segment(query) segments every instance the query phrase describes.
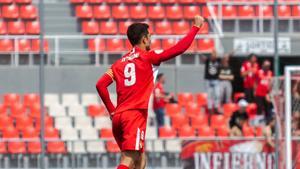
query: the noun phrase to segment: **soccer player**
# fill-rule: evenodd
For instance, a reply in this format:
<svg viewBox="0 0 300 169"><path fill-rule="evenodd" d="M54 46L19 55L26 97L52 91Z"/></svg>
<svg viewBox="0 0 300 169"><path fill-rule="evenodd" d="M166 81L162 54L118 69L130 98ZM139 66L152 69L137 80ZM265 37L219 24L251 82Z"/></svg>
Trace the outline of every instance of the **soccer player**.
<svg viewBox="0 0 300 169"><path fill-rule="evenodd" d="M181 54L187 50L192 43L197 33L204 22L204 18L197 15L194 19L194 25L188 34L175 45L167 50L157 51L150 50L151 40L151 36L148 31L149 25L142 23L134 23L128 27L127 34L129 41L133 47L132 50L116 61L98 81L96 85L97 90L111 117L113 133L115 139L121 151L121 159L120 164L116 169L143 169L146 165L146 159L144 151L145 147L144 147L146 127L147 122L148 106L150 96L153 91L155 77L158 71L158 67L162 62L173 58ZM116 84L117 100L117 106L115 107L111 101L107 87L112 84L114 80Z"/></svg>

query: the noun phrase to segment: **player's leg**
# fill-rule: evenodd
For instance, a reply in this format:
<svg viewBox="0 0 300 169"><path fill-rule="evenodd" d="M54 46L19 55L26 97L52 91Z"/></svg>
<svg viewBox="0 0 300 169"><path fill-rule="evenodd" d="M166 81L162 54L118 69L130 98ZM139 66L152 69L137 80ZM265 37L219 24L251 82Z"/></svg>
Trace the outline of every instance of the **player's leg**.
<svg viewBox="0 0 300 169"><path fill-rule="evenodd" d="M141 154L140 152L136 151L124 151L121 153L121 157L120 164L117 169L135 169L137 165L136 162L139 161Z"/></svg>
<svg viewBox="0 0 300 169"><path fill-rule="evenodd" d="M142 154L141 152L140 158L136 161L136 165L135 169L145 169L146 165L147 157L146 158L146 154L144 151Z"/></svg>

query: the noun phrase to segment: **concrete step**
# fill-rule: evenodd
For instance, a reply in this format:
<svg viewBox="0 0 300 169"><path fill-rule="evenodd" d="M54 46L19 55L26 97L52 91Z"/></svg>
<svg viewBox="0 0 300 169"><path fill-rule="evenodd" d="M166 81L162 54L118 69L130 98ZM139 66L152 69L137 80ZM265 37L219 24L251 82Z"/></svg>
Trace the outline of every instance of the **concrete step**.
<svg viewBox="0 0 300 169"><path fill-rule="evenodd" d="M86 53L80 53L76 54L72 53L74 54L61 54L60 57L60 64L67 65L75 65L73 64L82 65L87 65L91 63L91 60L88 54Z"/></svg>

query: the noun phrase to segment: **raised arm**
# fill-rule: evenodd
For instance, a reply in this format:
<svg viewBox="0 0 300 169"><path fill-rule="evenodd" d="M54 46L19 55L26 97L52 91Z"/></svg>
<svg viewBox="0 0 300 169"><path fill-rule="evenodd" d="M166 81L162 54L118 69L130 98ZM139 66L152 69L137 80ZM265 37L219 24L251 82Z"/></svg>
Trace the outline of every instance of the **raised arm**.
<svg viewBox="0 0 300 169"><path fill-rule="evenodd" d="M113 83L113 75L111 69L109 69L98 81L96 85L96 90L97 88L98 93L107 109L110 115L114 115L112 114L115 110L115 107L110 99L109 93L107 88L108 88L109 85Z"/></svg>

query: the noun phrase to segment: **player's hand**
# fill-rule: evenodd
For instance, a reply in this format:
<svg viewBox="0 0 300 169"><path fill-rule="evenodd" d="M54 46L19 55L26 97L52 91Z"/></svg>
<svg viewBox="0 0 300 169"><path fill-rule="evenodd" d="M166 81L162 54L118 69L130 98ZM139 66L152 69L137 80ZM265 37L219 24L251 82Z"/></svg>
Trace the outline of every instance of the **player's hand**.
<svg viewBox="0 0 300 169"><path fill-rule="evenodd" d="M115 113L116 112L112 112L111 114L110 112L110 119L112 120Z"/></svg>
<svg viewBox="0 0 300 169"><path fill-rule="evenodd" d="M194 18L195 26L196 26L200 28L203 24L205 21L205 20L202 16L198 15L197 14Z"/></svg>

